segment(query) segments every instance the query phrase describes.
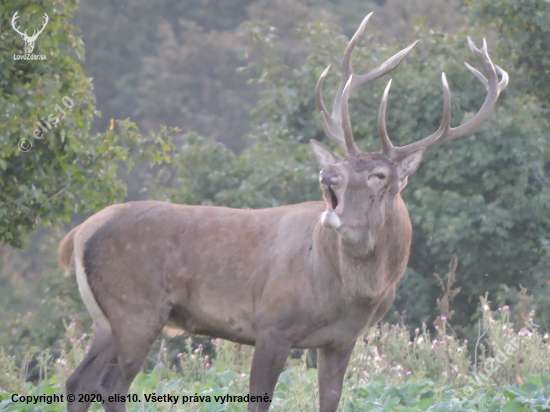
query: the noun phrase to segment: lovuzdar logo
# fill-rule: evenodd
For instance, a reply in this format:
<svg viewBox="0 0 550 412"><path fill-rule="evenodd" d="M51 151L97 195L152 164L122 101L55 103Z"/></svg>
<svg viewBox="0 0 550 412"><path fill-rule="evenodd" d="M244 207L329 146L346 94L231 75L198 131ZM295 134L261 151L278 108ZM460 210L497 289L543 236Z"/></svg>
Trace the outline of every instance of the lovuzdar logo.
<svg viewBox="0 0 550 412"><path fill-rule="evenodd" d="M25 53L21 55L14 54L14 60L46 60L47 58L45 54L38 55L32 54L33 49L34 51L35 43L37 38L44 30L49 20L48 14L44 13L43 19L44 19L43 23L42 28L38 30L34 30L32 35L28 35L26 29L23 33L18 26L16 20L19 18L18 11L16 11L12 18L11 23L14 30L19 34L25 43Z"/></svg>

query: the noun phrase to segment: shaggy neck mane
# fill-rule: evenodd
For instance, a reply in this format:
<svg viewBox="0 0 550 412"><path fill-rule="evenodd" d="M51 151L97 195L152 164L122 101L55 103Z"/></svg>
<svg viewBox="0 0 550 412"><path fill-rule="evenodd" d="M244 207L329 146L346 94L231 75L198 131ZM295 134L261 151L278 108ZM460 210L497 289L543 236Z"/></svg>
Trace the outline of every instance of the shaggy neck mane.
<svg viewBox="0 0 550 412"><path fill-rule="evenodd" d="M333 249L325 251L325 255L330 257L335 272L338 273L342 284L343 294L352 298L375 298L386 292L388 285L397 281L402 272L395 274L390 262L391 258L387 251L390 250L398 255L404 253L404 249L408 250L410 243L410 237L405 232L401 234L396 232L403 223L392 218L396 215L394 208L399 208L403 202L397 195L393 200L387 203L384 208L378 209L379 213L369 213L361 225L365 228L363 239L356 243L349 243L333 229L324 228L322 236L330 236L331 241L326 243ZM395 241L396 233L399 239L397 245L388 243Z"/></svg>

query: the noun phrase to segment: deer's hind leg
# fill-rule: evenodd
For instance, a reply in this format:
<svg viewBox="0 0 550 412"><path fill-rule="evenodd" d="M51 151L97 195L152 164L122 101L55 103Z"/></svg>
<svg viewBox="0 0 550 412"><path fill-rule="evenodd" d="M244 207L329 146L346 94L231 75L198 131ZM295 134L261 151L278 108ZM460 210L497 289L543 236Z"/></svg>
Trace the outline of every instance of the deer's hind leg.
<svg viewBox="0 0 550 412"><path fill-rule="evenodd" d="M77 279L81 295L96 327L96 336L89 352L83 361L67 381L67 392L76 395L76 402L68 402L68 412L86 412L90 403L78 403L78 394L101 394L106 412L122 412L126 410L126 402L109 402L109 397L115 395L127 396L131 383L141 368L151 347L168 320L172 307L169 294L163 287L124 282L113 287L111 273L120 272L122 268L104 264L88 265L84 268L82 256L77 250L75 261ZM133 275L139 273L139 268L137 266L128 267L123 279L132 279ZM108 256L95 261L114 261ZM143 275L154 276L159 274L152 272Z"/></svg>
<svg viewBox="0 0 550 412"><path fill-rule="evenodd" d="M167 304L153 312L131 314L125 312L124 319L117 323L113 330L114 339L116 343L116 356L107 365L101 378L101 385L104 395L105 402L104 407L107 412L122 412L126 410L124 402L107 402L109 396L118 395L126 396L135 377L140 370L153 344L166 323L171 309Z"/></svg>
<svg viewBox="0 0 550 412"><path fill-rule="evenodd" d="M67 380L66 387L67 395L71 394L75 396L74 402L67 402L67 412L84 412L88 410L91 402L79 402L81 395L90 395L99 394L103 395L101 385L101 379L108 363L109 363L116 354L115 344L113 336L110 330L96 330L91 347L83 360Z"/></svg>

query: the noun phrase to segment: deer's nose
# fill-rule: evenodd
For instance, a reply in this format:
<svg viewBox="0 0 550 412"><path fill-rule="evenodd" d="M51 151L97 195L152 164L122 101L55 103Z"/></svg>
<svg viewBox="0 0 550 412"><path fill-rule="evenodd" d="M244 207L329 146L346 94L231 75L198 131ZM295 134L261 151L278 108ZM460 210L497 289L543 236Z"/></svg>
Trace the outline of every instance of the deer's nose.
<svg viewBox="0 0 550 412"><path fill-rule="evenodd" d="M326 171L322 170L320 174L320 183L328 186L332 185L336 185L342 181L342 176L340 173L333 171Z"/></svg>

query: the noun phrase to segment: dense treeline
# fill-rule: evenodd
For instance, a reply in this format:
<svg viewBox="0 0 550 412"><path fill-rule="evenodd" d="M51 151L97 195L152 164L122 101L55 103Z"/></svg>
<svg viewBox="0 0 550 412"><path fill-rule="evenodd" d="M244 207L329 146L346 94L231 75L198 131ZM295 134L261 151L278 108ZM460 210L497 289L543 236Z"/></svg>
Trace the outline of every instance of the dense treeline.
<svg viewBox="0 0 550 412"><path fill-rule="evenodd" d="M366 73L409 41L423 40L395 73L388 109L388 128L396 144L405 144L431 134L439 125L442 103L440 73L444 70L451 85L454 127L479 110L486 94L482 85L463 67L462 62L477 63L467 46L466 35L478 42L487 35L492 60L510 73L511 82L488 121L473 134L429 153L403 193L415 228L410 263L391 313L406 311L408 324L432 323L440 289L433 272L444 273L451 259L458 258L457 279L461 290L453 303L457 335L471 339L479 294L489 291L494 302L520 312L527 308L515 296L520 283L536 296L531 304L538 314L549 313L548 274L550 249L550 198L548 110L550 91L550 3L542 0L414 1L333 2L326 0L232 1L83 1L77 10L75 1L25 3L15 0L0 5L2 55L0 111L3 117L0 132L0 242L0 343L13 352L19 342L56 348L62 328L61 318L76 315L86 323L74 280L63 277L54 260L64 222L80 223L84 214L125 199L151 198L182 203L260 208L321 198L316 183L317 168L307 146L308 139L326 140L314 102L314 88L319 74L330 62L333 68L324 86L327 101L334 96L343 49L360 18L373 9L375 14L353 58L354 70ZM350 107L355 136L362 151L379 151L375 118L385 81L380 80L354 94ZM46 62L13 60L12 54L22 52L23 43L9 25L15 10L20 10L22 24L29 28L46 12L51 19L36 48L49 56ZM30 152L20 152L18 142L32 135L38 121L50 114L65 95L76 105L43 140L34 140ZM29 234L47 223L59 229L40 229L21 251ZM118 168L122 161L135 169Z"/></svg>

